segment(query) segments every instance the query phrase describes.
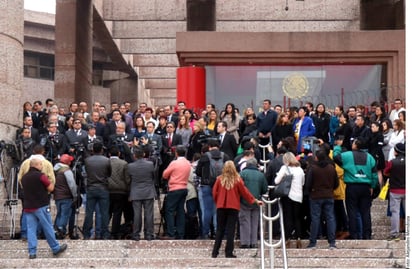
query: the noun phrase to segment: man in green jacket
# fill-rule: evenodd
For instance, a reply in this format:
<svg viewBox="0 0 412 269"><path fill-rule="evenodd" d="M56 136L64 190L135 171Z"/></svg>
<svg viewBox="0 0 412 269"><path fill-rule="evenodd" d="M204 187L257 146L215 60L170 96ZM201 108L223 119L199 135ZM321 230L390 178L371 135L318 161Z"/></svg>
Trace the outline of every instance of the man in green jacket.
<svg viewBox="0 0 412 269"><path fill-rule="evenodd" d="M346 184L346 205L348 214L350 238L353 239L371 239L372 230L371 229L371 217L370 210L372 202L373 187L374 189L378 183L378 177L376 167L376 163L373 157L365 149L366 141L363 141L361 137L354 140L351 151L342 152L341 146L344 140L336 140L336 145L333 152L334 160L344 171L344 181ZM357 228L357 212L359 212L362 220L362 234L358 233Z"/></svg>
<svg viewBox="0 0 412 269"><path fill-rule="evenodd" d="M241 201L239 217L240 232L240 236L241 248L257 248L257 239L259 219L259 207L256 205L251 205L242 198ZM255 198L260 199L261 195L265 194L268 189L266 178L263 173L258 170L257 165L257 161L254 157L246 161L246 166L239 175L243 180L247 188Z"/></svg>

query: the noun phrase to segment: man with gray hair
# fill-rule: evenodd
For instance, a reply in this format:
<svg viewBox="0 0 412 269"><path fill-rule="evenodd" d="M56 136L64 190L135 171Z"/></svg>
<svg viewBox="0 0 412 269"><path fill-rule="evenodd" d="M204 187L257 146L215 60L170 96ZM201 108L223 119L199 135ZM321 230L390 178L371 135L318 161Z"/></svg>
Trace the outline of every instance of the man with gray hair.
<svg viewBox="0 0 412 269"><path fill-rule="evenodd" d="M241 198L241 206L239 214L240 236L241 248L257 248L257 240L259 217L259 207L256 205L251 205ZM261 196L267 192L268 188L267 182L265 177L263 173L259 171L257 165L257 161L255 158L251 158L246 161L246 167L241 171L240 176L248 189L255 198L260 199Z"/></svg>

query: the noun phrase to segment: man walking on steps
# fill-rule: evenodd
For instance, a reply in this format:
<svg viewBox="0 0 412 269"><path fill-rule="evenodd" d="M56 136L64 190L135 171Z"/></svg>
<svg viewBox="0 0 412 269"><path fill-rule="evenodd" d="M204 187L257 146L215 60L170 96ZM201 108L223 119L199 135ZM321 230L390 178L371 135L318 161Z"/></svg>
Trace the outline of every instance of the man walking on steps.
<svg viewBox="0 0 412 269"><path fill-rule="evenodd" d="M35 158L30 160L30 169L22 178L21 182L23 189L30 190L29 192L26 192L23 201L23 211L25 212L27 220L27 235L28 241L29 259L35 259L37 251L37 226L40 225L46 238L47 242L52 250L54 256L57 256L68 248L66 244L60 245L55 236L55 232L53 228L50 212L50 207L49 203L50 199L48 193L54 191L54 183L51 182L46 175L41 172L42 168L42 160Z"/></svg>

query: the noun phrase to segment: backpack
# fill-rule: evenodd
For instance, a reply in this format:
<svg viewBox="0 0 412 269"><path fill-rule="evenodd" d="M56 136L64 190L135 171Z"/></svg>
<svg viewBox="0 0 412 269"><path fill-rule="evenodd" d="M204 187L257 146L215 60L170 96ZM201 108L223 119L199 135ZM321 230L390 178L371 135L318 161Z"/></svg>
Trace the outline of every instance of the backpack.
<svg viewBox="0 0 412 269"><path fill-rule="evenodd" d="M220 155L218 159L217 159L212 158L212 156L210 152L207 152L205 153L208 158L210 163L209 168L209 180L208 185L213 186L215 182L217 177L222 174L223 167L224 163L224 153L220 151Z"/></svg>

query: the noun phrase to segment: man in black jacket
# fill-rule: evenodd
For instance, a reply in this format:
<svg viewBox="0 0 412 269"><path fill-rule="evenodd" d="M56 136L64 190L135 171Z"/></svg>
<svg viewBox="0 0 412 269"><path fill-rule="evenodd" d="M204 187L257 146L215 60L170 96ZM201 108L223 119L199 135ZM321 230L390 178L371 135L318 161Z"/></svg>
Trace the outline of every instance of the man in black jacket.
<svg viewBox="0 0 412 269"><path fill-rule="evenodd" d="M209 232L212 219L213 221L213 226L215 231L217 226L216 217L216 208L213 199L212 192L213 182L211 182L210 173L210 164L209 157L204 153L199 160L196 168L196 172L197 176L201 177L201 182L199 186L198 193L198 197L202 215L200 228L201 226L200 238L205 239ZM219 150L219 140L210 139L208 143L209 152L212 159L219 159L223 154L223 162L230 160L229 155L225 154ZM212 230L209 234L213 235Z"/></svg>
<svg viewBox="0 0 412 269"><path fill-rule="evenodd" d="M85 165L87 176L87 187L86 192L87 196L86 213L83 226L84 239L90 239L91 235L90 233L93 222L93 214L95 210L96 203L100 204L99 205L101 217L101 235L96 234L96 238L110 239L110 234L108 229L109 215L109 209L110 199L108 187L108 180L111 175L111 167L110 160L106 157L102 155L103 151L103 144L98 142L93 144L93 155L85 159Z"/></svg>
<svg viewBox="0 0 412 269"><path fill-rule="evenodd" d="M327 236L330 249L335 249L336 247L335 237L336 223L334 212L334 194L333 192L339 185L338 177L334 166L331 162L327 160L327 153L323 150L318 150L316 153L316 160L308 169L306 176L306 187L309 194L310 201L311 217L310 242L307 248L315 248L317 240L321 218L322 214L326 217L327 230Z"/></svg>

